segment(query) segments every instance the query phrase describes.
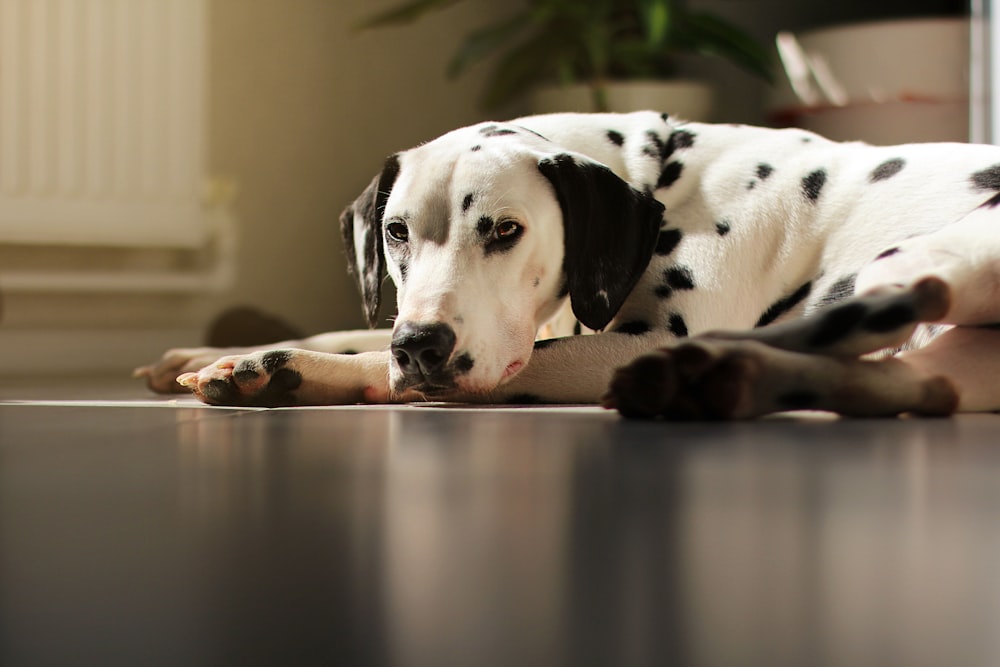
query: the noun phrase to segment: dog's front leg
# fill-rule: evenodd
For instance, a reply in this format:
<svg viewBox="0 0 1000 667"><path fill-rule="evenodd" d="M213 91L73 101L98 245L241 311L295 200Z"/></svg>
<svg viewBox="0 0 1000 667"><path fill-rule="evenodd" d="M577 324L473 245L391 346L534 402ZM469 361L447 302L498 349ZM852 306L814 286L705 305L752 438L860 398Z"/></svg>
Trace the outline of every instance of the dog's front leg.
<svg viewBox="0 0 1000 667"><path fill-rule="evenodd" d="M352 330L324 333L300 340L286 341L254 347L234 348L202 347L169 349L155 362L136 369L133 375L137 378L144 378L150 389L158 393L182 393L190 390L177 382L178 376L196 372L222 358L281 349L301 349L315 352L351 354L361 352L387 350L392 336L390 329L370 330Z"/></svg>
<svg viewBox="0 0 1000 667"><path fill-rule="evenodd" d="M526 404L537 403L592 404L598 403L607 390L609 382L616 368L628 363L641 354L676 341L676 336L664 331L651 331L637 335L615 332L605 332L592 335L581 335L537 341L532 355L527 365L514 378L492 391L484 394L455 396L454 400L485 403Z"/></svg>
<svg viewBox="0 0 1000 667"><path fill-rule="evenodd" d="M365 352L356 354L333 354L295 349L279 349L221 358L196 372L183 374L176 380L201 400L213 405L265 407L277 407L297 405L327 405L365 403L385 403L410 398L405 396L395 397L390 396L388 373L390 356L388 351Z"/></svg>

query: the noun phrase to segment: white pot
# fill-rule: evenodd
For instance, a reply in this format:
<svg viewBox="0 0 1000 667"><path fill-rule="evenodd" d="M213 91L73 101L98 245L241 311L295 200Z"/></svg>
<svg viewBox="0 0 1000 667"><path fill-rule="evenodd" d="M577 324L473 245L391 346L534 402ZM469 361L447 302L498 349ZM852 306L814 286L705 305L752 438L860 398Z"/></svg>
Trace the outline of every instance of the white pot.
<svg viewBox="0 0 1000 667"><path fill-rule="evenodd" d="M709 85L696 81L667 80L609 82L606 87L609 112L623 112L649 110L664 112L687 120L698 121L710 120L712 113L712 91ZM595 112L592 89L586 83L566 86L547 86L536 89L531 98L532 113L548 113L572 111L581 112Z"/></svg>
<svg viewBox="0 0 1000 667"><path fill-rule="evenodd" d="M849 25L779 36L788 77L772 90L770 104L773 116L784 124L800 126L839 140L861 140L881 144L921 141L967 141L969 100L968 78L969 48L969 23L967 18L943 18L884 21Z"/></svg>

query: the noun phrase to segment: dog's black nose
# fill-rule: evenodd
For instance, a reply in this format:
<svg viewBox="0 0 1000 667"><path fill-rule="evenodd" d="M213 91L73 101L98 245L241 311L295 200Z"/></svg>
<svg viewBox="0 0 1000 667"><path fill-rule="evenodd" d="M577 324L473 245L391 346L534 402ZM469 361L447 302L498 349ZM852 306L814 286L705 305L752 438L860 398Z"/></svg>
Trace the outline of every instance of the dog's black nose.
<svg viewBox="0 0 1000 667"><path fill-rule="evenodd" d="M428 377L442 370L453 350L456 342L456 336L451 327L442 323L426 324L416 324L405 322L397 326L393 334L391 346L392 354L403 375Z"/></svg>

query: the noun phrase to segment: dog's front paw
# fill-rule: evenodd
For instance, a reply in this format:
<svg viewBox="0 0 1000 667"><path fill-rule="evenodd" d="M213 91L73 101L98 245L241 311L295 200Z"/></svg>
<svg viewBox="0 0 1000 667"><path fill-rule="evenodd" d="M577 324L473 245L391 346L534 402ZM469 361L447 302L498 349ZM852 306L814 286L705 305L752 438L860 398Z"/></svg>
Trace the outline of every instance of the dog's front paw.
<svg viewBox="0 0 1000 667"><path fill-rule="evenodd" d="M294 368L295 350L272 350L243 355L225 356L196 372L182 374L176 379L179 385L189 390L200 400L213 405L265 407L289 406L297 404L296 391L302 384L302 374Z"/></svg>
<svg viewBox="0 0 1000 667"><path fill-rule="evenodd" d="M153 363L137 368L133 373L133 378L145 378L148 388L157 393L181 393L190 391L176 381L179 376L198 371L221 357L234 354L238 350L209 347L200 347L198 348L179 348L171 349L164 353L160 359Z"/></svg>

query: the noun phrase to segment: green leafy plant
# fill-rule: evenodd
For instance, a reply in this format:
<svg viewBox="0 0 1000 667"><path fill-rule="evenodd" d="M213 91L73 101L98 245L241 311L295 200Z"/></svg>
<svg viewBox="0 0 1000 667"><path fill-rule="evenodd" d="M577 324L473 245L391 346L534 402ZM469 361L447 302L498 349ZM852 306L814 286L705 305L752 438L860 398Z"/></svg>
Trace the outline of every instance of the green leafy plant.
<svg viewBox="0 0 1000 667"><path fill-rule="evenodd" d="M675 56L682 52L720 56L770 82L774 74L769 51L740 28L710 13L689 11L683 0L529 0L525 6L507 18L469 33L448 65L448 76L458 76L471 65L497 52L506 52L498 61L485 88L483 103L486 108L499 107L538 83L587 83L591 88L597 109L606 109L606 83L613 80L670 78L675 72ZM463 0L411 0L364 20L358 27L364 29L412 23L428 13L455 5Z"/></svg>

